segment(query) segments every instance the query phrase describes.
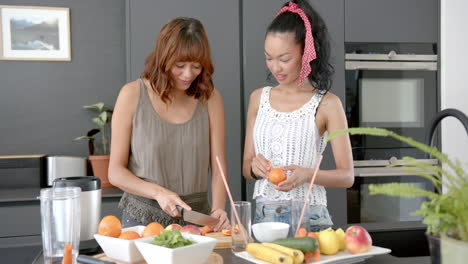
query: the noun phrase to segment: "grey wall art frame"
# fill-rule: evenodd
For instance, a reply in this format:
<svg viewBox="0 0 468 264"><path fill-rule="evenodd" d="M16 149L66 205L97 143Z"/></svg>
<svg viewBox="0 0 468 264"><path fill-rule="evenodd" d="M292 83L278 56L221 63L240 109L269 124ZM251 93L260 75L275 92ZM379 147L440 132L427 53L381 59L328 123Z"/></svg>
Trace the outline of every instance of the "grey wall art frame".
<svg viewBox="0 0 468 264"><path fill-rule="evenodd" d="M70 8L56 7L22 6L10 6L0 5L0 60L27 60L50 61L71 61L70 21Z"/></svg>

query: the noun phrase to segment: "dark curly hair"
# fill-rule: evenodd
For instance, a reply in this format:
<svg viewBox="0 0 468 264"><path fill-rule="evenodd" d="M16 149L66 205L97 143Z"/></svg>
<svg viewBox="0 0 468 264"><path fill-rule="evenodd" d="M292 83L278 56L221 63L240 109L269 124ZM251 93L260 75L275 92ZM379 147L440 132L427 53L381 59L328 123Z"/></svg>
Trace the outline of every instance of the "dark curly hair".
<svg viewBox="0 0 468 264"><path fill-rule="evenodd" d="M332 82L332 77L334 73L334 67L329 63L330 57L330 43L328 31L323 19L321 17L306 0L293 0L292 2L297 3L307 16L311 24L317 58L310 62L312 71L307 77L310 83L323 94L330 90ZM305 35L306 31L303 21L299 15L291 12L284 12L276 17L270 24L267 29L267 33L294 33L295 37L296 43L300 43L303 50L305 45ZM287 6L290 2L286 2L283 6Z"/></svg>

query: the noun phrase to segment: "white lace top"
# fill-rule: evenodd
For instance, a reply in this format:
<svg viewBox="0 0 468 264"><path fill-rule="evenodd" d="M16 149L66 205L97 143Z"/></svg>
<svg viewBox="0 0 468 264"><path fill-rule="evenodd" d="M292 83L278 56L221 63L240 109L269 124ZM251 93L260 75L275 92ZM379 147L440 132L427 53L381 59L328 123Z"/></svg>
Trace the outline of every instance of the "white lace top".
<svg viewBox="0 0 468 264"><path fill-rule="evenodd" d="M315 165L326 146L324 139L324 135L320 137L315 121L315 116L316 110L323 96L317 93L305 104L298 109L291 112L279 112L272 108L270 104L270 91L272 87L263 87L259 107L253 131L253 139L256 154L261 154L270 161L273 168L291 165L296 165L307 168L315 168ZM297 199L303 199L306 195L309 184L304 184L295 188L288 192L279 191L275 189L273 184L266 179L256 181L253 198L260 198L261 200L278 201ZM319 185L314 185L311 196L309 200L312 205L327 206L326 192L324 187Z"/></svg>

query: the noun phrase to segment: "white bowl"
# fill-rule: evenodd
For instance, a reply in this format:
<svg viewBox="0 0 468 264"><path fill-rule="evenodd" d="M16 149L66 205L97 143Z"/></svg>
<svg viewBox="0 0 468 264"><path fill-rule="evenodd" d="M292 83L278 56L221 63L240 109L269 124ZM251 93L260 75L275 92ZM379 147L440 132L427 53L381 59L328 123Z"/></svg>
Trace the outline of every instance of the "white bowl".
<svg viewBox="0 0 468 264"><path fill-rule="evenodd" d="M95 234L94 236L96 240L106 255L108 257L120 261L128 263L134 263L143 261L143 257L135 246L135 242L144 238L137 239L133 240L128 240L111 237ZM129 231L134 231L141 235L145 227L146 226L141 225L139 226L135 226L122 229L122 233ZM154 239L154 235L153 237L147 237L150 239Z"/></svg>
<svg viewBox="0 0 468 264"><path fill-rule="evenodd" d="M274 240L282 238L286 238L288 234L290 225L286 223L276 222L262 222L264 223L259 223L252 225L252 230L255 237L258 241L267 243L268 242L273 242Z"/></svg>
<svg viewBox="0 0 468 264"><path fill-rule="evenodd" d="M135 244L147 263L153 263L176 264L182 263L199 264L203 263L206 261L216 245L217 240L213 238L185 233L181 233L183 237L197 243L177 248L168 248L156 245L150 243L155 237L150 237L139 239L135 242Z"/></svg>

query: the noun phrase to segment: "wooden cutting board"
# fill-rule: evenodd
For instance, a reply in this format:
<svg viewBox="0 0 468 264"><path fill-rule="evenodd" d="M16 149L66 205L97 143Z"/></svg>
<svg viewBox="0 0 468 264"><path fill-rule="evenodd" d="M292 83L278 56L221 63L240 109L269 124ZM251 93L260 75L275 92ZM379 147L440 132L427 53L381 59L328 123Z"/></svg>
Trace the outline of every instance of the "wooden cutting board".
<svg viewBox="0 0 468 264"><path fill-rule="evenodd" d="M217 243L215 249L227 249L231 248L232 244L232 240L231 236L226 236L224 235L220 232L214 232L206 234L207 237L209 237L217 239Z"/></svg>
<svg viewBox="0 0 468 264"><path fill-rule="evenodd" d="M223 264L223 258L218 253L214 252L212 252L207 260L207 261L204 262L204 264ZM100 254L92 256L98 259L107 261L114 262L117 264L128 264L126 263L117 261L108 257L103 253ZM136 264L146 264L146 262L145 261L141 261L143 262L133 263Z"/></svg>

